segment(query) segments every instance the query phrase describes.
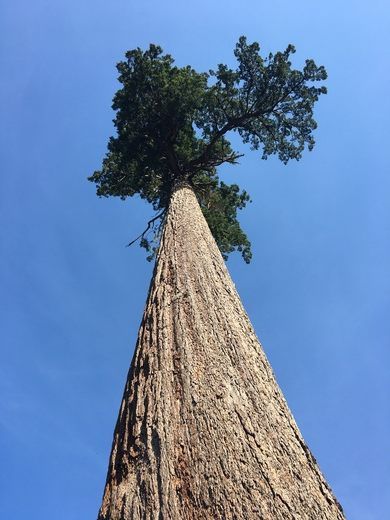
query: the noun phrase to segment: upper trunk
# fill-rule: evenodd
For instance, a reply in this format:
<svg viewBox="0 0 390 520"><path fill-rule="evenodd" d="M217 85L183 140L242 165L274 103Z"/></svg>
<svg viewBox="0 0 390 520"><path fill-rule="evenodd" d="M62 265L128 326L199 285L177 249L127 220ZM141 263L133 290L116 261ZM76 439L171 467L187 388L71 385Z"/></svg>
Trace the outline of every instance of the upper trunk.
<svg viewBox="0 0 390 520"><path fill-rule="evenodd" d="M115 432L105 491L99 520L172 519L176 520L205 519L295 519L332 520L344 518L342 510L325 481L313 457L304 442L277 384L265 355L258 341L192 190L187 186L181 186L172 195L152 282L139 334L136 350L126 385Z"/></svg>

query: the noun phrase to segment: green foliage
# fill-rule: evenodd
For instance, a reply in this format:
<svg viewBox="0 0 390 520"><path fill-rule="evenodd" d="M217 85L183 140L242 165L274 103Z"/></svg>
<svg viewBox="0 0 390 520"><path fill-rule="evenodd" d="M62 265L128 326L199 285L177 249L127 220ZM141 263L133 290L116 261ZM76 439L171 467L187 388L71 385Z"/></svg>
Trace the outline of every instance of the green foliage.
<svg viewBox="0 0 390 520"><path fill-rule="evenodd" d="M239 186L235 184L229 185L221 182L219 187L215 181L215 187L204 192L199 192L199 198L201 207L206 220L223 256L226 261L228 254L236 249L241 253L243 258L246 263L250 262L252 256L250 242L238 223L236 216L237 209L242 209L250 199L249 195L244 191L240 192Z"/></svg>
<svg viewBox="0 0 390 520"><path fill-rule="evenodd" d="M292 69L290 57L296 50L290 44L285 51L261 57L259 43L248 44L245 37L240 37L234 52L238 65L236 69L220 64L215 71L200 74L189 66L177 67L170 55L164 55L160 47L152 44L146 52L138 48L126 53L126 59L117 65L122 88L115 95L113 103L117 136L109 139L107 154L101 169L88 178L97 184L97 195L102 196L118 196L124 199L138 194L152 204L162 219L175 183L186 181L192 185L211 230L224 257L234 250L240 251L246 263L251 259L250 243L237 220L237 210L243 208L249 200L249 195L235 184L229 186L219 180L215 169L223 163L235 164L241 155L232 149L226 135L232 131L238 132L244 143L249 143L252 150L260 150L263 160L275 153L285 164L291 159L299 160L305 148L312 149L314 145L313 130L317 127L313 115L313 108L320 95L326 93L326 87L312 84L326 79L326 70L307 59L302 71ZM154 218L140 237L141 243L153 256L160 237L162 221ZM151 239L148 234L151 229L155 233Z"/></svg>

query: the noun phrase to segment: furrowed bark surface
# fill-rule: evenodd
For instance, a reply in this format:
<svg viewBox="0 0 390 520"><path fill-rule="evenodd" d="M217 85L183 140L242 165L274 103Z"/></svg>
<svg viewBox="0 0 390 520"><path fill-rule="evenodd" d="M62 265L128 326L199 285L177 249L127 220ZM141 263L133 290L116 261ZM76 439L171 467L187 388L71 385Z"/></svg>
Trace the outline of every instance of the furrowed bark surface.
<svg viewBox="0 0 390 520"><path fill-rule="evenodd" d="M276 382L273 373L246 314L192 190L185 186L176 190L172 196L153 278L117 422L103 500L98 520L139 520L262 519L331 520L344 519L342 510L323 477L313 457L305 444Z"/></svg>

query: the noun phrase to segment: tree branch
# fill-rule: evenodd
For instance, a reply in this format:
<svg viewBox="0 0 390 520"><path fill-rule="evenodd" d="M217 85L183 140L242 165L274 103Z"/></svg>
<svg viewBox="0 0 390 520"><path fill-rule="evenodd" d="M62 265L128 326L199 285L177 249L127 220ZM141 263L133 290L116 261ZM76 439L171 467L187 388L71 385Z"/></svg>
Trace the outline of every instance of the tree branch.
<svg viewBox="0 0 390 520"><path fill-rule="evenodd" d="M302 78L283 94L277 100L268 110L260 109L253 112L245 112L242 116L230 119L221 129L217 131L206 146L204 150L199 157L193 160L189 164L190 167L205 165L206 164L212 148L221 137L229 131L237 128L249 120L266 115L272 114L277 106L285 101L288 97L291 94L304 83L305 79L303 76Z"/></svg>
<svg viewBox="0 0 390 520"><path fill-rule="evenodd" d="M148 221L146 229L137 237L128 244L127 244L126 248L130 246L140 239L144 237L147 232L148 232L152 225L156 220L160 218L165 214L166 210L166 207L165 209L160 212L160 213L150 220Z"/></svg>

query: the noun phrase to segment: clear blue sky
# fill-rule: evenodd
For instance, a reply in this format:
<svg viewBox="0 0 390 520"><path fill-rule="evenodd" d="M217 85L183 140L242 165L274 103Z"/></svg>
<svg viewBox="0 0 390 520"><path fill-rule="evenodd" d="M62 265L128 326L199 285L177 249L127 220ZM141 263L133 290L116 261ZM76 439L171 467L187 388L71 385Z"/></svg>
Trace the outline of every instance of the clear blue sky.
<svg viewBox="0 0 390 520"><path fill-rule="evenodd" d="M0 492L0 518L10 520L80 520L95 519L103 490L113 430L152 270L140 248L125 249L125 244L139 233L152 210L139 201L99 200L86 177L100 165L112 127L111 99L117 87L115 64L127 49L157 43L176 57L178 64L206 70L220 62L233 63L232 50L241 33L261 43L264 52L283 49L290 42L297 46L296 66L310 56L329 70L329 95L321 99L316 113L319 124L316 149L299 162L284 166L276 160L263 161L254 153L248 153L239 166L223 170L224 180L235 180L249 191L254 201L240 218L253 243L254 261L247 267L238 256L228 260L228 266L298 424L328 480L351 520L384 520L390 512L389 310L390 298L389 44L390 8L386 0L336 2L228 0L185 2L177 0L134 2L130 0L1 0L0 15L1 271L0 439L1 461Z"/></svg>

